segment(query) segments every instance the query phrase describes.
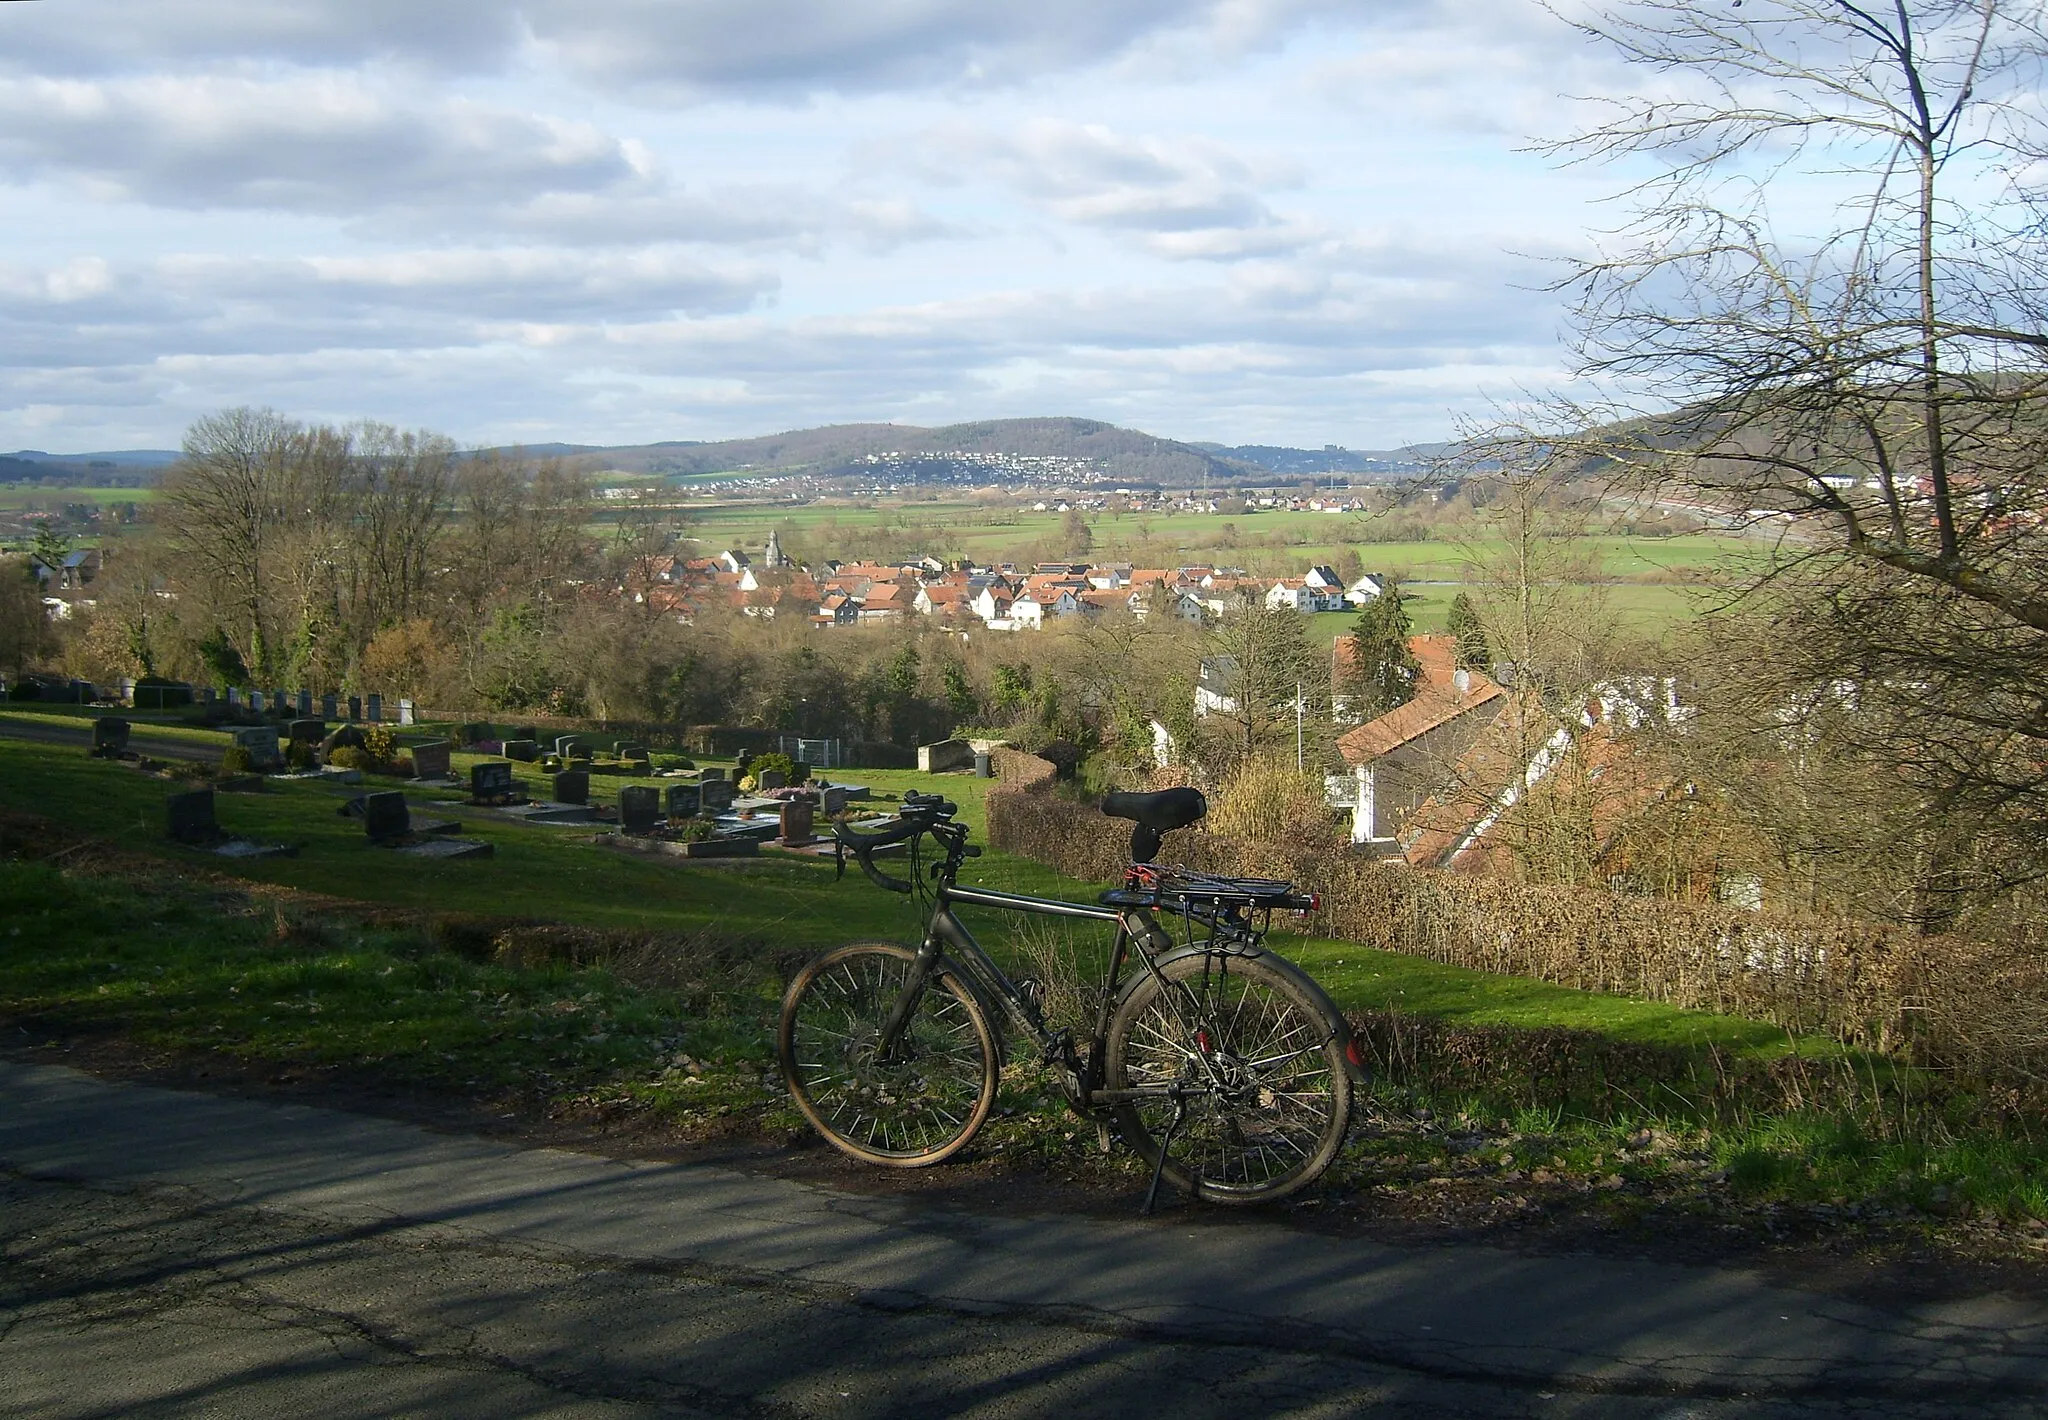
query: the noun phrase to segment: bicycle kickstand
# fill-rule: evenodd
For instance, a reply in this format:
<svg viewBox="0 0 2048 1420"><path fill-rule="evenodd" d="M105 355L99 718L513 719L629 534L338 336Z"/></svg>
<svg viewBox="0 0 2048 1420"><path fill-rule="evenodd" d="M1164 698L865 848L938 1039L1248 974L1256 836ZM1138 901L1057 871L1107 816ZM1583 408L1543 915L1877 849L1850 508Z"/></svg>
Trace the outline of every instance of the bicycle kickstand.
<svg viewBox="0 0 2048 1420"><path fill-rule="evenodd" d="M1185 1097L1175 1092L1175 1112L1163 1133L1159 1143L1152 1176L1145 1200L1141 1208L1141 1216L1153 1215L1164 1166L1174 1135L1184 1119L1186 1108Z"/></svg>

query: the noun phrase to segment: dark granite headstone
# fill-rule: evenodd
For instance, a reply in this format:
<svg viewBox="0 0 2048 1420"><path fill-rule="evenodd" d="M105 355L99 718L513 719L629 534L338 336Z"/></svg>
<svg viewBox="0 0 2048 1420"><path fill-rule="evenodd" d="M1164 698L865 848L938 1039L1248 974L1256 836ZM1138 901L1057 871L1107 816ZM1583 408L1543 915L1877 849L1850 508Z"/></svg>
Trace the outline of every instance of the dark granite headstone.
<svg viewBox="0 0 2048 1420"><path fill-rule="evenodd" d="M368 720L374 724L382 722L382 699L379 693L371 693L366 696L365 707Z"/></svg>
<svg viewBox="0 0 2048 1420"><path fill-rule="evenodd" d="M516 797L517 789L511 762L490 761L471 766L470 775L471 797L481 803L504 801Z"/></svg>
<svg viewBox="0 0 2048 1420"><path fill-rule="evenodd" d="M721 768L705 768L700 770L700 781L707 783L716 780L726 780L726 771Z"/></svg>
<svg viewBox="0 0 2048 1420"><path fill-rule="evenodd" d="M410 831L410 812L405 795L397 790L368 794L363 799L363 812L366 836L374 842L402 837Z"/></svg>
<svg viewBox="0 0 2048 1420"><path fill-rule="evenodd" d="M348 718L350 722L360 722L363 717L363 705L360 696L350 695L347 701Z"/></svg>
<svg viewBox="0 0 2048 1420"><path fill-rule="evenodd" d="M702 807L705 812L720 812L730 809L734 800L734 786L732 782L722 779L706 780L700 787Z"/></svg>
<svg viewBox="0 0 2048 1420"><path fill-rule="evenodd" d="M309 690L301 689L295 697L296 713L299 719L311 719L313 714L313 696Z"/></svg>
<svg viewBox="0 0 2048 1420"><path fill-rule="evenodd" d="M265 713L266 705L266 698L265 693L259 690L251 690L249 697L249 706L251 710L259 714Z"/></svg>
<svg viewBox="0 0 2048 1420"><path fill-rule="evenodd" d="M666 815L671 822L696 817L702 810L702 796L700 786L695 784L674 784L668 787L666 797Z"/></svg>
<svg viewBox="0 0 2048 1420"><path fill-rule="evenodd" d="M444 739L414 745L411 749L416 778L443 780L449 776L451 765L451 748Z"/></svg>
<svg viewBox="0 0 2048 1420"><path fill-rule="evenodd" d="M588 757L588 746L581 737L574 735L564 735L556 738L554 745L554 753L565 759L580 756Z"/></svg>
<svg viewBox="0 0 2048 1420"><path fill-rule="evenodd" d="M322 695L321 704L321 717L330 721L339 718L339 696L333 692Z"/></svg>
<svg viewBox="0 0 2048 1420"><path fill-rule="evenodd" d="M764 770L759 776L757 782L759 788L764 791L782 788L786 786L787 778L783 771L777 770Z"/></svg>
<svg viewBox="0 0 2048 1420"><path fill-rule="evenodd" d="M95 757L117 757L127 749L131 731L131 723L125 719L108 717L96 720L93 725L91 754Z"/></svg>
<svg viewBox="0 0 2048 1420"><path fill-rule="evenodd" d="M787 846L800 846L816 841L813 830L814 816L814 805L809 798L795 798L784 802L781 809L780 842Z"/></svg>
<svg viewBox="0 0 2048 1420"><path fill-rule="evenodd" d="M276 726L262 726L234 730L233 742L248 753L251 769L257 772L267 772L282 768L284 763L280 747L280 740Z"/></svg>
<svg viewBox="0 0 2048 1420"><path fill-rule="evenodd" d="M326 725L323 720L311 718L301 718L290 722L288 733L290 743L301 743L318 744L326 737Z"/></svg>
<svg viewBox="0 0 2048 1420"><path fill-rule="evenodd" d="M848 796L843 788L834 786L824 789L822 797L822 812L828 818L834 818L845 811L848 801Z"/></svg>
<svg viewBox="0 0 2048 1420"><path fill-rule="evenodd" d="M171 795L167 801L168 832L172 840L185 844L208 844L222 836L215 815L214 795L212 789L198 789Z"/></svg>
<svg viewBox="0 0 2048 1420"><path fill-rule="evenodd" d="M789 782L794 785L799 785L809 782L813 767L807 761L798 760L793 762L793 769L789 777Z"/></svg>
<svg viewBox="0 0 2048 1420"><path fill-rule="evenodd" d="M532 762L538 758L538 746L533 739L515 739L504 742L503 752L508 759L523 762Z"/></svg>
<svg viewBox="0 0 2048 1420"><path fill-rule="evenodd" d="M660 795L654 787L641 785L625 785L619 789L618 806L620 826L627 833L646 833L652 831L660 821Z"/></svg>
<svg viewBox="0 0 2048 1420"><path fill-rule="evenodd" d="M554 801L561 804L582 805L588 802L589 778L587 771L575 770L559 773L554 776L552 795Z"/></svg>

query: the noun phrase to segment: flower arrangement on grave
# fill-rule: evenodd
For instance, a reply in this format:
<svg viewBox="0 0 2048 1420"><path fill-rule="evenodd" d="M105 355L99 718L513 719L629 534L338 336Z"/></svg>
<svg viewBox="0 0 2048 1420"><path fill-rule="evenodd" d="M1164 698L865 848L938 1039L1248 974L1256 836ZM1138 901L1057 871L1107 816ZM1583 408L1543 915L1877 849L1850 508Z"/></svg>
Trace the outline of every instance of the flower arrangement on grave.
<svg viewBox="0 0 2048 1420"><path fill-rule="evenodd" d="M714 818L707 816L701 816L688 819L674 830L674 836L681 841L688 842L706 841L716 836L717 824Z"/></svg>
<svg viewBox="0 0 2048 1420"><path fill-rule="evenodd" d="M751 773L738 780L737 787L741 792L751 793L756 791L758 787L758 778Z"/></svg>

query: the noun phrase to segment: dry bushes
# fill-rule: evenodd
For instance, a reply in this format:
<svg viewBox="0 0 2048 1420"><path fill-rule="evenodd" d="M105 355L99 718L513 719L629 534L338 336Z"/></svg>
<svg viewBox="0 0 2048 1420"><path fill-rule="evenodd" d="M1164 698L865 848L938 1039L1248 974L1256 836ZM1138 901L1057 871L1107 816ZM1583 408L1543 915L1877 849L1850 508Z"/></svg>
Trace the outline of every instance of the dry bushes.
<svg viewBox="0 0 2048 1420"><path fill-rule="evenodd" d="M1352 856L1336 843L1300 836L1281 841L1245 842L1195 829L1168 840L1173 859L1203 870L1288 877L1323 897L1313 930L1323 935L1464 967L1764 1020L1990 1080L2048 1081L2048 956L2031 948L1919 936L1879 924L1754 912L1727 905L1682 903L1570 886L1536 885L1422 870ZM1085 881L1113 880L1125 865L1125 826L1050 790L1051 770L1033 770L1029 756L1005 754L1002 783L988 795L989 841Z"/></svg>

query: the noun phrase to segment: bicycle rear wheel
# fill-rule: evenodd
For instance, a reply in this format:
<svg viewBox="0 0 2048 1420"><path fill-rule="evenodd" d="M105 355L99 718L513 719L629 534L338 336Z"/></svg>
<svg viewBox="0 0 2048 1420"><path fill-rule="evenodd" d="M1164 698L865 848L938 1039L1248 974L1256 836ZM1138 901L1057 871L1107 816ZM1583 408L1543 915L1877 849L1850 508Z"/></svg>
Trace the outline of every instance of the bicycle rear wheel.
<svg viewBox="0 0 2048 1420"><path fill-rule="evenodd" d="M1132 979L1112 1020L1106 1048L1105 1083L1112 1090L1160 1091L1143 1099L1120 1102L1113 1111L1124 1139L1149 1164L1157 1164L1163 1141L1168 1141L1162 1175L1184 1194L1220 1204L1278 1200L1314 1182L1334 1160L1348 1129L1352 1093L1341 1046L1317 1000L1317 990L1292 964L1273 956L1199 952L1161 963L1165 984L1149 970Z"/></svg>
<svg viewBox="0 0 2048 1420"><path fill-rule="evenodd" d="M935 972L928 978L895 1048L885 1057L878 1048L882 1028L912 977L916 953L892 944L870 943L842 947L808 964L791 983L783 1003L778 1050L786 1083L797 1106L828 1142L855 1158L887 1166L914 1167L939 1163L970 1143L994 1104L1000 1070L996 1041L985 1014L966 987L946 971Z"/></svg>

